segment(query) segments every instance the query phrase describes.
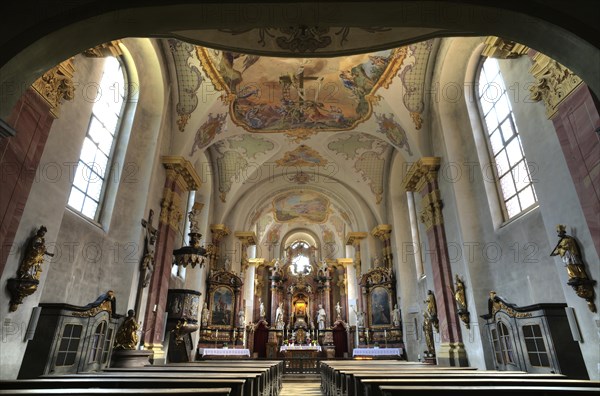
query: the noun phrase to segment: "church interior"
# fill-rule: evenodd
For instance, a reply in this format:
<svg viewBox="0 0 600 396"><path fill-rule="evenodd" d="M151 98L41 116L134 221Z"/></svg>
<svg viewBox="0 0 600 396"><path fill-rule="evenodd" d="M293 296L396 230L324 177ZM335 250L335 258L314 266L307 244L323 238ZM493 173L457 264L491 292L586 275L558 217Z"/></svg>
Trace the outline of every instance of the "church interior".
<svg viewBox="0 0 600 396"><path fill-rule="evenodd" d="M142 386L148 394L179 394L185 387L210 395L260 395L313 394L304 387L284 390L293 377L314 380L314 394L338 395L381 394L454 394L475 385L490 394L502 394L501 384L531 394L570 394L600 390L600 319L597 308L600 267L600 60L597 25L583 2L489 5L482 1L341 3L155 2L148 5L91 1L35 11L36 18L2 35L3 60L0 64L0 282L2 286L0 379L9 393L32 389L104 387L129 393ZM11 6L18 21L29 2Z"/></svg>

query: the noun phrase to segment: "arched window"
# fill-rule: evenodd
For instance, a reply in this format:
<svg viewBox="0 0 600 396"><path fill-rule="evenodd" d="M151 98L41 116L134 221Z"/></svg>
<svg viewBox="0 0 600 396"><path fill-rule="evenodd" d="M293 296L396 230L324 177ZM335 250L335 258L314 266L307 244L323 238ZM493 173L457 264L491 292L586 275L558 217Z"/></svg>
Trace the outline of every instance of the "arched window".
<svg viewBox="0 0 600 396"><path fill-rule="evenodd" d="M126 77L120 61L114 57L107 57L104 61L103 74L98 89L77 167L68 201L70 207L90 219L98 221L106 188L106 183L110 170L115 143L119 130L125 102L125 89Z"/></svg>
<svg viewBox="0 0 600 396"><path fill-rule="evenodd" d="M292 254L291 259L291 265L290 269L293 275L305 275L309 274L311 270L310 259L309 255L310 253L310 247L308 243L304 241L296 241L290 245Z"/></svg>
<svg viewBox="0 0 600 396"><path fill-rule="evenodd" d="M511 219L537 204L537 199L528 165L526 160L503 78L501 74L497 59L487 58L481 67L477 93L482 112L490 156L495 166L495 174L506 220Z"/></svg>

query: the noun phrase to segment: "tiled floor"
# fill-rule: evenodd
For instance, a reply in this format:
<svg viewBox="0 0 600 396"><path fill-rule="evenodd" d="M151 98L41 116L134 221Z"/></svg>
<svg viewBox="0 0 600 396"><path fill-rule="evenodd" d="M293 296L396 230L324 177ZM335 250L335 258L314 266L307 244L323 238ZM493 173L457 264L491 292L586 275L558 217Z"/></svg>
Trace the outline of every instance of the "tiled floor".
<svg viewBox="0 0 600 396"><path fill-rule="evenodd" d="M304 376L300 375L289 375L283 377L283 384L280 396L303 396L322 395L320 387L320 376L316 375L312 376L308 375Z"/></svg>

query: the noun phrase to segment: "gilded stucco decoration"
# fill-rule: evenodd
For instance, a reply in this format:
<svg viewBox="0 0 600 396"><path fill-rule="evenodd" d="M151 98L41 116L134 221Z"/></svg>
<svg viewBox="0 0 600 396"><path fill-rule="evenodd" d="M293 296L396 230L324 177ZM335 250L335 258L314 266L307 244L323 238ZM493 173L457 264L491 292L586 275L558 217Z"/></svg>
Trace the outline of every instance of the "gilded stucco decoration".
<svg viewBox="0 0 600 396"><path fill-rule="evenodd" d="M190 155L194 154L196 150L205 148L211 143L216 136L224 131L226 127L226 121L227 113L219 114L213 117L212 113L209 113L208 117L204 123L200 127L196 133L195 139L192 147Z"/></svg>
<svg viewBox="0 0 600 396"><path fill-rule="evenodd" d="M387 86L399 69L404 57L399 49L385 50L367 54L330 58L278 58L243 54L197 47L202 66L216 89L223 92L230 106L229 112L234 123L251 132L283 132L296 141L304 140L315 131L330 131L351 130L371 116L373 102L380 87Z"/></svg>
<svg viewBox="0 0 600 396"><path fill-rule="evenodd" d="M424 96L425 92L425 77L433 45L433 39L409 45L409 53L399 74L401 80L404 88L403 102L407 110L408 110L417 130L422 129L422 114L425 108Z"/></svg>
<svg viewBox="0 0 600 396"><path fill-rule="evenodd" d="M375 113L375 116L378 126L377 132L384 134L390 141L393 145L400 149L404 149L411 157L413 155L411 150L406 131L402 127L395 119L394 114L390 113L387 117L385 114L379 114Z"/></svg>
<svg viewBox="0 0 600 396"><path fill-rule="evenodd" d="M73 81L74 70L75 71L72 58L59 64L45 73L32 84L32 88L47 102L50 108L50 112L53 117L58 119L60 112L60 107L64 101L69 101L74 98L75 88Z"/></svg>
<svg viewBox="0 0 600 396"><path fill-rule="evenodd" d="M322 167L327 165L328 161L320 155L317 151L306 145L300 145L294 150L286 152L282 158L275 161L276 165L282 167Z"/></svg>
<svg viewBox="0 0 600 396"><path fill-rule="evenodd" d="M530 96L533 101L543 101L546 107L546 115L549 120L556 114L559 104L572 92L580 85L583 81L569 69L552 59L543 54L538 52L531 58L534 62L529 71L536 79L536 84L530 87Z"/></svg>
<svg viewBox="0 0 600 396"><path fill-rule="evenodd" d="M526 54L529 50L527 46L508 40L494 36L489 36L485 41L485 46L481 55L488 57L502 59L511 59L519 57Z"/></svg>
<svg viewBox="0 0 600 396"><path fill-rule="evenodd" d="M179 131L183 132L192 114L198 106L198 100L197 93L203 81L200 70L193 64L198 62L195 51L195 46L175 39L168 40L170 50L175 66L177 80L178 94L178 102L176 105L176 110L178 117L177 123Z"/></svg>
<svg viewBox="0 0 600 396"><path fill-rule="evenodd" d="M312 223L322 223L326 222L331 211L330 202L327 198L318 192L298 190L296 191L288 191L276 197L272 202L273 211L275 220L280 223L289 222L305 221Z"/></svg>

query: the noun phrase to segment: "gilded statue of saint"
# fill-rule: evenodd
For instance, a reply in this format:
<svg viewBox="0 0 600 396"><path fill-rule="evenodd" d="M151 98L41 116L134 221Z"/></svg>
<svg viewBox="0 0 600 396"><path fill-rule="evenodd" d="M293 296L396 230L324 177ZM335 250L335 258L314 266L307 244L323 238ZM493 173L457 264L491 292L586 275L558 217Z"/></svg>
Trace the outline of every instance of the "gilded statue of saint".
<svg viewBox="0 0 600 396"><path fill-rule="evenodd" d="M135 314L134 310L128 310L128 316L119 328L115 337L115 345L114 349L119 350L133 350L136 348L138 341L138 336L137 332L139 328L139 325L134 316Z"/></svg>
<svg viewBox="0 0 600 396"><path fill-rule="evenodd" d="M557 226L558 235L560 239L559 242L551 254L551 256L560 256L567 270L569 280L588 279L588 276L586 272L576 240L571 236L566 233L566 228L563 224Z"/></svg>
<svg viewBox="0 0 600 396"><path fill-rule="evenodd" d="M427 347L427 352L431 354L435 354L435 349L433 339L433 326L432 321L428 313L424 312L423 314L424 318L423 326L423 330Z"/></svg>
<svg viewBox="0 0 600 396"><path fill-rule="evenodd" d="M459 309L464 310L467 306L465 294L465 288L464 283L461 278L457 275L456 274L455 281L455 287L454 296L456 301L459 306Z"/></svg>
<svg viewBox="0 0 600 396"><path fill-rule="evenodd" d="M18 277L21 279L28 279L39 280L42 272L41 265L43 264L45 255L52 257L55 255L46 251L45 238L45 233L47 232L47 228L42 225L37 231L35 236L30 241L21 264L18 270Z"/></svg>

